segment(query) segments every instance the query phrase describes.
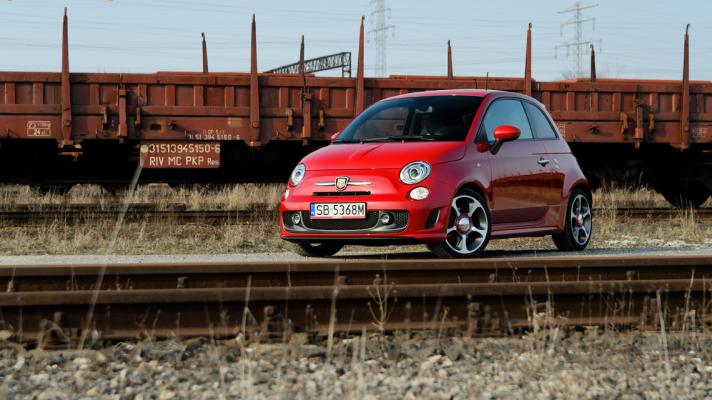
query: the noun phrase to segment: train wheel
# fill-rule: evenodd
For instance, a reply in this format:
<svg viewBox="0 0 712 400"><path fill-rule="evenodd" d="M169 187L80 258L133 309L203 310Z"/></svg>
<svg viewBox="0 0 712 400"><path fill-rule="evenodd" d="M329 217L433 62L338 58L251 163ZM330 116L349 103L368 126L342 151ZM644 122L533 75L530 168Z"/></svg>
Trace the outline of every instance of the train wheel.
<svg viewBox="0 0 712 400"><path fill-rule="evenodd" d="M490 238L491 228L491 217L486 201L480 194L470 189L463 189L452 199L444 243L429 245L429 249L440 258L462 258L475 257L483 252Z"/></svg>
<svg viewBox="0 0 712 400"><path fill-rule="evenodd" d="M560 234L552 235L553 242L559 250L568 251L579 251L584 250L589 243L592 231L592 219L591 200L585 192L579 189L574 189L569 196L566 218L564 226L564 231Z"/></svg>
<svg viewBox="0 0 712 400"><path fill-rule="evenodd" d="M296 243L294 247L295 247L295 252L300 255L306 257L326 257L331 256L335 254L343 248L343 244L339 243L329 242L325 242L321 243Z"/></svg>
<svg viewBox="0 0 712 400"><path fill-rule="evenodd" d="M667 186L658 190L658 192L662 194L664 198L674 206L681 209L690 208L697 208L704 204L710 196L710 192L700 181L692 181L685 183L679 183L674 186Z"/></svg>

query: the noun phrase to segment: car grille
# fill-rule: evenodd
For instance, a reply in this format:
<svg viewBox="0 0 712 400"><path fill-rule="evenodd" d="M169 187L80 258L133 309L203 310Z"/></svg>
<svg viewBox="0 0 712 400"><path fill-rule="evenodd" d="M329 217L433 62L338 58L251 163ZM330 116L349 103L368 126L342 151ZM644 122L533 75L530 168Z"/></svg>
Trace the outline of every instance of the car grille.
<svg viewBox="0 0 712 400"><path fill-rule="evenodd" d="M301 212L305 227L309 229L326 230L354 230L369 229L375 227L378 222L379 212L377 211L368 211L365 219L309 219L309 212Z"/></svg>
<svg viewBox="0 0 712 400"><path fill-rule="evenodd" d="M289 212L283 214L283 221L286 228L290 230L304 231L340 231L385 232L399 231L404 229L407 225L409 216L408 211L379 211L373 210L367 212L365 219L311 219L308 211L301 211L301 222L300 226L295 226L291 220L293 213ZM392 220L388 225L383 225L380 221L381 215L387 212L391 215Z"/></svg>

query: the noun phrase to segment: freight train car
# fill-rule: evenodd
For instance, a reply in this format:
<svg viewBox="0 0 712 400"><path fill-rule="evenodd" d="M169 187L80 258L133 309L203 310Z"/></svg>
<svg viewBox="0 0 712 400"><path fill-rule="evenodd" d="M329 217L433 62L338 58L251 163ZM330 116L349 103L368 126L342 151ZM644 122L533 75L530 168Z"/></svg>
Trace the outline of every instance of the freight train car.
<svg viewBox="0 0 712 400"><path fill-rule="evenodd" d="M648 184L676 205L701 205L712 193L712 82L689 81L689 57L688 34L685 30L682 81L596 79L593 51L590 78L555 82L538 82L531 77L531 23L527 32L524 78L453 77L449 44L446 76L393 76L386 78L364 78L363 18L360 35L356 78L318 77L302 72L293 75L258 73L255 20L253 16L251 38L251 69L249 73L210 73L207 69L207 53L203 51L204 71L195 73L162 72L150 74L69 73L67 20L65 12L62 47L62 68L60 73L0 72L0 182L26 183L44 189L65 190L78 183L96 183L110 189L126 185L137 172L140 182L164 182L172 184L284 181L299 158L323 145L368 105L386 97L420 90L467 88L495 89L531 94L548 108L592 183ZM303 67L303 42L300 62Z"/></svg>

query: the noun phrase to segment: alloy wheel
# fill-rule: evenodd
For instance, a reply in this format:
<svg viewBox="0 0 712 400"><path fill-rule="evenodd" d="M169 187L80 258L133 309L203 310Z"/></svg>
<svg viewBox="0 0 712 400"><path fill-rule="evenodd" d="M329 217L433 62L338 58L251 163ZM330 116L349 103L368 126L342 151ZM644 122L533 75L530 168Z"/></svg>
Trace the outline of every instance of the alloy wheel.
<svg viewBox="0 0 712 400"><path fill-rule="evenodd" d="M482 203L477 199L468 195L459 195L452 200L446 235L446 244L454 252L465 255L473 253L479 250L483 245L487 239L489 227L487 213Z"/></svg>
<svg viewBox="0 0 712 400"><path fill-rule="evenodd" d="M571 206L569 214L571 233L577 244L584 245L588 242L592 228L592 217L591 210L588 199L582 194L577 194L571 203Z"/></svg>

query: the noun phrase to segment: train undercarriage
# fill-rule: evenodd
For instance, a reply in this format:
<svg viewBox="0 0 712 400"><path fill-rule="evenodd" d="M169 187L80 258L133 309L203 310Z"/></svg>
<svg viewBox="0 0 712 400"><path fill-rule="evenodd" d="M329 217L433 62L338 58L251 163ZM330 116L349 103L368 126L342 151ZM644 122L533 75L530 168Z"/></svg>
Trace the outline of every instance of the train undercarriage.
<svg viewBox="0 0 712 400"><path fill-rule="evenodd" d="M712 192L712 145L680 151L666 144L646 144L637 149L628 144L594 143L569 143L593 189L616 186L633 188L648 187L659 193L674 206L682 208L699 207L707 201ZM87 141L78 152L60 152L53 141L42 142L29 140L0 140L0 182L30 185L39 191L67 192L74 184L97 184L112 192L128 187L139 165L138 141L120 144L115 141ZM138 184L165 183L173 187L182 187L196 184L206 186L238 183L273 182L278 183L285 182L291 170L302 157L327 143L319 142L304 146L300 143L291 141L272 142L259 149L251 148L239 141L222 141L221 167L213 169L141 169L138 179Z"/></svg>
<svg viewBox="0 0 712 400"><path fill-rule="evenodd" d="M569 143L572 149L593 188L616 186L629 187L648 187L659 193L671 204L680 208L699 207L707 201L712 193L712 146L698 147L692 150L679 151L666 144L645 145L636 150L631 145L615 144Z"/></svg>

